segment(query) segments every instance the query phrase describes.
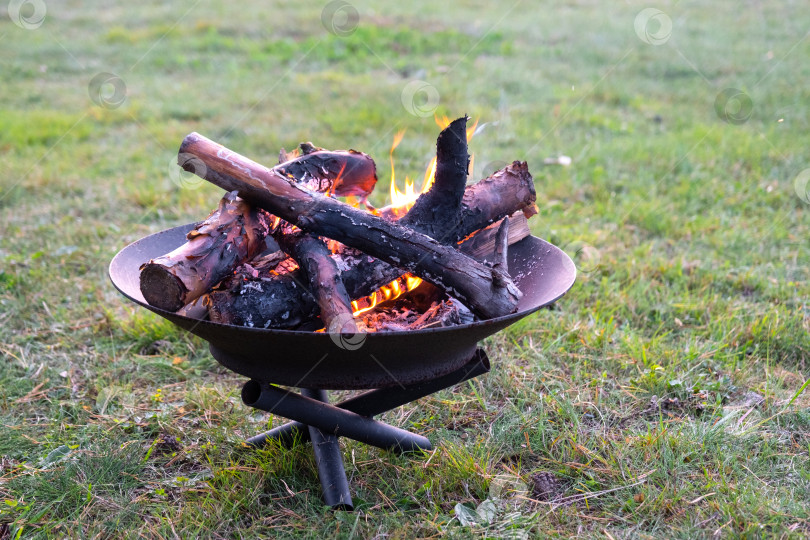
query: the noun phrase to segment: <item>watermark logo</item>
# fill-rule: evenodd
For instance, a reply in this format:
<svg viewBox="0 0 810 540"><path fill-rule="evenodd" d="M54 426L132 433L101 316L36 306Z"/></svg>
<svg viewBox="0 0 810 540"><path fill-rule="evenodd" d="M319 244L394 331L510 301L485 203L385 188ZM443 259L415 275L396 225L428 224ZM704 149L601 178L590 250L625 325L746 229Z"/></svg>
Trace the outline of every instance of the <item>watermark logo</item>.
<svg viewBox="0 0 810 540"><path fill-rule="evenodd" d="M810 204L810 167L800 172L796 177L794 181L794 190L799 199L806 204Z"/></svg>
<svg viewBox="0 0 810 540"><path fill-rule="evenodd" d="M415 116L424 118L432 116L440 103L440 96L438 91L434 86L427 82L420 80L413 80L406 85L401 94L401 102L406 111Z"/></svg>
<svg viewBox="0 0 810 540"><path fill-rule="evenodd" d="M510 164L504 161L495 160L489 162L484 165L481 174L481 178L487 178L493 175L497 172L503 169Z"/></svg>
<svg viewBox="0 0 810 540"><path fill-rule="evenodd" d="M635 32L639 39L645 43L655 46L663 45L670 39L672 32L673 26L671 18L664 12L655 8L645 8L637 14L634 20L634 26Z"/></svg>
<svg viewBox="0 0 810 540"><path fill-rule="evenodd" d="M176 157L171 159L168 166L168 174L171 181L180 188L193 190L199 188L204 182L204 178L207 172L207 167L203 161L195 155L183 152Z"/></svg>
<svg viewBox="0 0 810 540"><path fill-rule="evenodd" d="M11 0L8 5L8 14L13 23L22 29L31 30L39 28L43 23L45 19L47 11L46 5L43 0Z"/></svg>
<svg viewBox="0 0 810 540"><path fill-rule="evenodd" d="M574 240L566 245L562 248L570 257L574 262L579 273L584 274L589 274L598 271L601 267L602 256L600 250L592 245L580 240Z"/></svg>
<svg viewBox="0 0 810 540"><path fill-rule="evenodd" d="M752 113L753 107L753 103L749 95L739 89L733 88L726 88L717 95L714 105L715 111L718 117L725 122L736 125L742 124L748 121Z"/></svg>
<svg viewBox="0 0 810 540"><path fill-rule="evenodd" d="M333 0L326 5L322 11L321 16L321 20L324 27L327 31L339 37L347 37L356 31L360 18L357 9L352 5L342 0Z"/></svg>
<svg viewBox="0 0 810 540"><path fill-rule="evenodd" d="M336 317L332 320L326 330L333 342L340 348L345 350L352 351L359 349L364 345L366 338L366 334L359 332L355 333L356 324L355 320L351 314L344 314Z"/></svg>
<svg viewBox="0 0 810 540"><path fill-rule="evenodd" d="M88 93L91 100L97 105L103 108L110 109L115 109L121 106L126 99L127 88L123 79L113 73L103 72L94 76L91 80L88 86Z"/></svg>

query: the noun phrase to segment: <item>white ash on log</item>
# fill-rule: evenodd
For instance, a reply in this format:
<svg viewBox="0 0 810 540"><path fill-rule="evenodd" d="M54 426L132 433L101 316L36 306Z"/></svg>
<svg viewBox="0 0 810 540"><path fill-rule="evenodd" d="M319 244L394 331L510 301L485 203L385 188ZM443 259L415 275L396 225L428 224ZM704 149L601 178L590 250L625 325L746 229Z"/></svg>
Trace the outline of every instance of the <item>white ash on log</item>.
<svg viewBox="0 0 810 540"><path fill-rule="evenodd" d="M206 166L187 168L226 190L237 190L242 198L296 225L304 231L334 239L411 272L443 289L463 302L482 318L486 319L514 312L521 294L505 271L487 266L432 238L414 230L363 212L339 201L303 189L283 176L196 133L186 136L180 149L181 155L193 155Z"/></svg>

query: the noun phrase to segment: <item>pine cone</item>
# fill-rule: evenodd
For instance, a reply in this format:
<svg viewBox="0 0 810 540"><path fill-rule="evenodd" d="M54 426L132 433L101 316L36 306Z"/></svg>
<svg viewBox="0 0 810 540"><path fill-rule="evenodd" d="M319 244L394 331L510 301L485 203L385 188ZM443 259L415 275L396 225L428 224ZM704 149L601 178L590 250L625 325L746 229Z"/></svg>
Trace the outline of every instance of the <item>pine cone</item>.
<svg viewBox="0 0 810 540"><path fill-rule="evenodd" d="M546 472L540 472L531 476L534 485L533 490L533 497L538 500L543 501L551 500L561 493L561 483L554 473Z"/></svg>

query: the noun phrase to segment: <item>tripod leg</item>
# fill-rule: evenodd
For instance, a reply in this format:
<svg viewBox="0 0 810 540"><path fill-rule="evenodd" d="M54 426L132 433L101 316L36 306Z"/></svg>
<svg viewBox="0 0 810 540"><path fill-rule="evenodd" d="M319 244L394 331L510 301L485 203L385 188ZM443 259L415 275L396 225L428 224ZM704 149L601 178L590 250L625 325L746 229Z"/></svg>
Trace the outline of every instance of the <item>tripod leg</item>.
<svg viewBox="0 0 810 540"><path fill-rule="evenodd" d="M243 402L252 407L270 412L277 415L297 420L306 425L316 427L330 435L343 436L377 447L402 452L415 452L431 449L431 443L427 438L372 419L309 397L305 394L299 394L272 385L251 380L246 382L242 390Z"/></svg>
<svg viewBox="0 0 810 540"><path fill-rule="evenodd" d="M309 426L308 429L318 467L319 475L326 504L336 510L353 510L353 505L343 462L343 457L340 450L337 436L324 433L317 428ZM328 398L325 390L318 390L302 389L302 395L328 403Z"/></svg>

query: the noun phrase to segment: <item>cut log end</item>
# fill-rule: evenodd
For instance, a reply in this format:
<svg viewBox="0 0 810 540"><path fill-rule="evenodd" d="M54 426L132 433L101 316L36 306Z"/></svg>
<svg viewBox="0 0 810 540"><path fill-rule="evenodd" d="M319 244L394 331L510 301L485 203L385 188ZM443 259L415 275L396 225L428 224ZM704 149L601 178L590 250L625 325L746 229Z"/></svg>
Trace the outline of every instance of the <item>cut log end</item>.
<svg viewBox="0 0 810 540"><path fill-rule="evenodd" d="M177 311L185 305L184 299L189 292L181 280L164 266L150 262L142 266L140 277L140 289L146 301L153 306L171 312Z"/></svg>

